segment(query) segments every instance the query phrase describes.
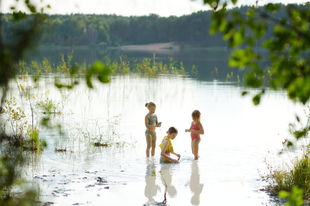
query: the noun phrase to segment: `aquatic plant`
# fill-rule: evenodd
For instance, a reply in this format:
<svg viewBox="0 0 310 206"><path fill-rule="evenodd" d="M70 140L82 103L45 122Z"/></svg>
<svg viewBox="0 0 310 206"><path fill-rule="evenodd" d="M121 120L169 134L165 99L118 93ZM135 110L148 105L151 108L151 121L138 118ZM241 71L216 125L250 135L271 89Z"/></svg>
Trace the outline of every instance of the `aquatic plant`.
<svg viewBox="0 0 310 206"><path fill-rule="evenodd" d="M75 126L72 128L76 131L72 131L72 135L76 137L78 137L80 141L88 141L89 144L96 146L101 146L108 147L113 146L122 147L126 145L131 145L132 147L132 144L121 140L121 135L117 132L117 127L120 123L121 117L121 115L117 115L107 119L105 123L97 119L90 120L87 122L79 123L75 122Z"/></svg>
<svg viewBox="0 0 310 206"><path fill-rule="evenodd" d="M305 197L310 198L310 161L309 157L310 151L310 145L308 145L307 148L300 157L296 157L289 162L284 163L282 167L278 167L270 163L265 159L266 166L268 170L268 174L261 174L259 171L261 180L268 183L266 190L272 193L277 193L282 190L290 192L295 185L302 190Z"/></svg>
<svg viewBox="0 0 310 206"><path fill-rule="evenodd" d="M228 73L226 78L226 82L231 79L233 78L233 72L229 73L231 74Z"/></svg>
<svg viewBox="0 0 310 206"><path fill-rule="evenodd" d="M215 70L211 72L212 78L214 78L214 74L216 74L217 78L219 78L218 71L218 69L216 67Z"/></svg>
<svg viewBox="0 0 310 206"><path fill-rule="evenodd" d="M25 134L26 129L25 127L24 114L22 108L16 109L20 106L15 105L8 95L12 92L11 82L16 76L16 69L14 65L18 64L24 53L39 37L38 33L40 26L47 18L44 12L44 8L38 8L42 13L37 13L36 7L28 0L21 4L30 10L28 10L31 14L28 15L20 11L15 10L15 7L11 7L12 11L10 15L10 26L12 29L12 33L7 38L3 38L2 26L0 26L0 75L1 99L0 104L1 118L0 120L1 124L7 120L2 118L5 116L11 120L7 121L14 124L11 124L11 133L6 133L7 126L5 129L1 128L0 132L0 206L22 206L35 205L38 193L32 189L25 188L21 177L22 172L21 168L24 166L28 159L23 155L24 153L22 148L12 148L11 140L14 135L19 139L21 134ZM21 68L25 69L25 64L21 61ZM4 17L0 14L0 24ZM31 135L35 138L34 130Z"/></svg>
<svg viewBox="0 0 310 206"><path fill-rule="evenodd" d="M154 53L152 59L148 58L144 58L143 60L139 62L135 59L132 60L131 63L128 61L126 56L122 55L120 57L120 61L116 61L116 60L112 62L107 56L104 57L104 61L107 66L111 69L111 73L112 75L123 74L135 74L143 76L152 77L156 77L159 75L167 75L169 74L186 76L186 72L183 65L183 62L178 63L178 62L173 60L173 57L169 58L169 64L163 64L163 62L159 62L158 63L157 58Z"/></svg>
<svg viewBox="0 0 310 206"><path fill-rule="evenodd" d="M198 70L195 66L194 64L192 67L192 74L197 76L198 74Z"/></svg>

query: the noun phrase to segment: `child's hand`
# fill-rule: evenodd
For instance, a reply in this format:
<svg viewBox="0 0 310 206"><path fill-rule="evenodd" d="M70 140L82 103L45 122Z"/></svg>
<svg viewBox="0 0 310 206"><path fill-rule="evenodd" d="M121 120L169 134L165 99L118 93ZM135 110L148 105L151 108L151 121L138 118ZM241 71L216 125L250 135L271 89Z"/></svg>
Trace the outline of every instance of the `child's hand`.
<svg viewBox="0 0 310 206"><path fill-rule="evenodd" d="M190 132L190 130L188 129L186 129L185 132Z"/></svg>
<svg viewBox="0 0 310 206"><path fill-rule="evenodd" d="M160 127L161 127L162 122L160 122L155 126Z"/></svg>
<svg viewBox="0 0 310 206"><path fill-rule="evenodd" d="M180 160L181 155L180 154L176 155L178 156L178 160Z"/></svg>

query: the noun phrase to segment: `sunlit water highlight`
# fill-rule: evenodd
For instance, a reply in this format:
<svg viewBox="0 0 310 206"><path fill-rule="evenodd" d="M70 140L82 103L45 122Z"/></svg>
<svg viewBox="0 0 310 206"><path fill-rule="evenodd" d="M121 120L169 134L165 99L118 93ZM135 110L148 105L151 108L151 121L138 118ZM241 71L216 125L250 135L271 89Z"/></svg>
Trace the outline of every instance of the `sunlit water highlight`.
<svg viewBox="0 0 310 206"><path fill-rule="evenodd" d="M91 205L140 205L163 201L165 188L160 175L155 178L152 174L162 171L162 177L167 183L167 205L178 205L251 205L274 204L272 199L266 193L258 190L264 185L259 179L258 169L265 172L266 168L264 161L265 156L272 161L282 159L276 154L282 147L281 141L289 137L288 124L294 122L296 113L303 119L303 106L292 103L283 92L267 91L259 106L253 106L250 96L242 97L241 92L246 89L237 83L231 83L214 81L210 82L202 82L194 79L171 76L162 76L158 78L142 78L130 75L113 77L110 84L96 84L94 90L87 89L86 85L82 84L72 91L68 91L69 99L62 116L56 118L63 126L66 131L65 135L60 136L56 133L44 131L40 135L48 141L48 146L38 159L33 160L33 164L28 170L26 177L29 183L40 188L40 202L52 202L56 205L71 205L77 203ZM145 158L145 151L146 144L145 137L144 116L149 112L144 105L151 100L157 104L156 113L163 126L156 130L158 146L170 126L174 126L179 130L179 134L173 142L175 151L181 154L180 164L159 164L159 147L157 147L155 157ZM95 131L94 119L101 128L102 134L108 126L106 119L121 114L120 124L116 128L121 140L129 143L122 147L95 147L91 145L92 140L86 140L76 135L76 122L81 128L87 126ZM205 133L201 138L199 153L200 157L198 161L193 160L190 144L191 140L189 134L184 132L191 124L191 112L195 109L200 110L202 114L201 121L204 127ZM41 89L53 88L50 98L56 101L60 100L59 91L48 84ZM54 152L55 147L68 149L66 153ZM102 177L105 182L98 182L98 177ZM255 90L250 90L251 95L255 94Z"/></svg>

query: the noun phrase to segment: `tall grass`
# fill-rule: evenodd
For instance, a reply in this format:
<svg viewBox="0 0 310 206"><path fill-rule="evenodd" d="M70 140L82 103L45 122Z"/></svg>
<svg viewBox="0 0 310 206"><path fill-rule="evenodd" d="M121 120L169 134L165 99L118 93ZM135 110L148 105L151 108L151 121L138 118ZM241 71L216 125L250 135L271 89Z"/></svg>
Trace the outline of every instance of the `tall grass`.
<svg viewBox="0 0 310 206"><path fill-rule="evenodd" d="M289 162L284 163L281 167L276 167L272 165L265 159L265 161L269 174L259 174L262 180L268 183L267 190L268 191L275 194L282 190L287 191L291 191L294 186L296 186L304 191L304 196L309 199L310 195L310 161L309 157L310 153L310 144L301 156L295 158Z"/></svg>
<svg viewBox="0 0 310 206"><path fill-rule="evenodd" d="M164 62L159 62L158 63L157 58L154 53L152 59L148 58L144 58L142 61L138 62L137 60L133 59L131 62L126 59L128 57L124 56L120 56L120 60L111 62L111 60L106 57L105 60L106 65L111 69L111 71L112 75L121 74L138 74L142 76L155 77L162 74L166 75L171 74L176 75L180 75L185 76L186 74L183 64L183 62L178 62L173 60L173 57L169 58L169 63L167 64L162 63Z"/></svg>
<svg viewBox="0 0 310 206"><path fill-rule="evenodd" d="M138 62L136 59L132 59L131 61L127 60L127 56L121 55L118 60L111 61L106 55L103 59L104 64L109 67L112 75L127 74L137 74L142 76L151 77L155 77L159 75L168 75L168 74L185 76L186 72L184 66L182 62L175 61L171 56L169 59L169 63L165 64L162 62L157 60L157 58L154 53L152 58L145 58L141 61ZM76 63L72 66L73 51L66 56L63 54L61 54L61 59L57 65L51 64L46 58L41 62L33 61L29 64L22 60L16 65L16 69L20 75L27 73L35 80L39 79L40 77L45 76L52 74L57 75L61 75L64 77L72 77L73 71L75 76L84 76L86 72L89 68L85 63L80 65ZM194 69L197 76L197 69L192 68Z"/></svg>

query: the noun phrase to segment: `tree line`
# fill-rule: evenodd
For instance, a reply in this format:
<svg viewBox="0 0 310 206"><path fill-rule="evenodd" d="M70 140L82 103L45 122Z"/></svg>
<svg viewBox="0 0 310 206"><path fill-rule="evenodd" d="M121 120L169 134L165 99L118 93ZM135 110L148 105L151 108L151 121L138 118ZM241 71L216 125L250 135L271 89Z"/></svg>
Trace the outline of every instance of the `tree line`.
<svg viewBox="0 0 310 206"><path fill-rule="evenodd" d="M180 17L173 16L167 17L161 17L155 14L151 14L147 16L133 16L127 17L115 15L88 15L82 14L60 15L49 15L41 27L41 36L39 40L39 45L54 46L60 45L65 46L90 45L97 46L115 46L136 44L134 45L169 42L177 42L183 45L188 45L200 47L223 47L227 46L227 41L223 40L222 35L218 33L213 35L210 34L209 29L212 22L213 9L208 11L201 11L195 12L189 15L184 15ZM12 14L4 14L2 20L4 41L10 39L16 25L12 21ZM263 41L273 36L273 24L266 21L267 27L266 35L262 38L257 40L256 44L259 45ZM250 10L252 6L240 6L226 11L232 16L237 12L245 14ZM285 15L287 6L283 4L279 4L280 9L272 17L282 19ZM304 5L296 5L298 8L309 7ZM252 35L250 31L246 35Z"/></svg>

